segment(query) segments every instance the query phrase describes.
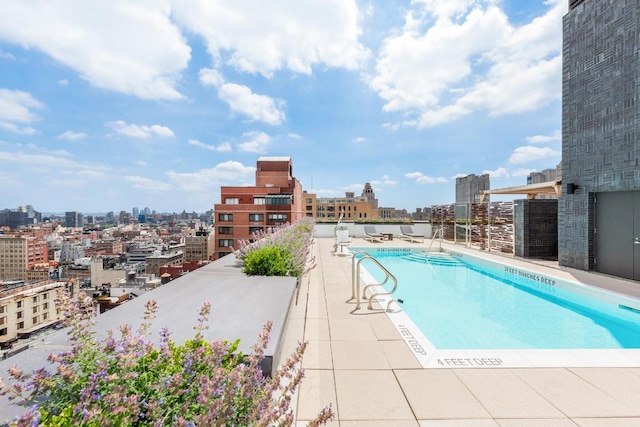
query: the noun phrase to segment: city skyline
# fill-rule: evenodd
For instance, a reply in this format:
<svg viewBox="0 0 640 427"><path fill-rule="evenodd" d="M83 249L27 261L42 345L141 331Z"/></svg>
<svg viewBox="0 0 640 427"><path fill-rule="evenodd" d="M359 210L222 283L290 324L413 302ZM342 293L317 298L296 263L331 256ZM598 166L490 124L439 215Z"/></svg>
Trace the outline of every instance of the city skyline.
<svg viewBox="0 0 640 427"><path fill-rule="evenodd" d="M359 194L369 181L382 205L413 211L419 207L450 203L455 200L455 177L460 175L490 173L492 188L525 184L528 173L554 167L560 162L562 17L568 9L566 0L442 0L308 1L303 11L295 2L282 1L268 7L262 2L130 2L22 1L8 0L0 5L0 179L0 192L7 208L31 204L40 212L108 212L146 205L159 212L206 212L219 202L220 186L251 185L257 159L262 156L291 156L294 174L304 189L321 197L343 197L348 190Z"/></svg>

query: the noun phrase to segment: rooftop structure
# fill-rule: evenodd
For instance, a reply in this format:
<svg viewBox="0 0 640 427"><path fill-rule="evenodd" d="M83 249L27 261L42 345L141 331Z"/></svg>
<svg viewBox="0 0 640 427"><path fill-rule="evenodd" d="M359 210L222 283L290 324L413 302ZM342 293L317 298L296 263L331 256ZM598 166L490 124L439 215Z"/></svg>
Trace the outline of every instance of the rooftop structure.
<svg viewBox="0 0 640 427"><path fill-rule="evenodd" d="M640 280L640 155L637 87L640 82L640 68L637 61L640 45L637 35L640 30L640 4L625 0L569 0L569 12L563 17L562 162L562 182L563 190L558 207L558 256L560 265L585 270L593 270L618 276Z"/></svg>

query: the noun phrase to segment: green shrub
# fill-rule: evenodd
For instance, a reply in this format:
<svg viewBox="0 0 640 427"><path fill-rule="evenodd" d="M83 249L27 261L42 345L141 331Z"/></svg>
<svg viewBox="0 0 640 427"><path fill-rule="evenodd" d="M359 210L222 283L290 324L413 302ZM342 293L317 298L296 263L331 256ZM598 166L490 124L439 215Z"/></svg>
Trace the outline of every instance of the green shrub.
<svg viewBox="0 0 640 427"><path fill-rule="evenodd" d="M249 252L245 258L243 272L248 275L273 276L286 276L290 271L290 258L286 249L278 246L266 246L259 249Z"/></svg>

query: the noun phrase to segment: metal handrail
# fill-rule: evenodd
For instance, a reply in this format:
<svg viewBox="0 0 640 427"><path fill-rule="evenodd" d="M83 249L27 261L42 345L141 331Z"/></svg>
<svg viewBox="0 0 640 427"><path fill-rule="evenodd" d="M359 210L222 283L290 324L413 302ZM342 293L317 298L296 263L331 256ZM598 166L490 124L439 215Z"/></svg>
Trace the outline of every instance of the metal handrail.
<svg viewBox="0 0 640 427"><path fill-rule="evenodd" d="M441 228L436 229L432 236L430 244L428 249L427 250L427 254L429 253L431 249L436 236L437 236L438 232L440 232L440 249L442 250L443 231L443 227L439 227Z"/></svg>
<svg viewBox="0 0 640 427"><path fill-rule="evenodd" d="M362 299L367 299L366 294L367 289L373 286L383 286L390 278L393 282L393 288L388 292L381 292L371 295L369 299L368 309L373 310L372 304L375 297L383 295L390 295L394 293L398 285L397 280L393 274L391 273L372 256L365 251L360 251L353 254L352 263L352 296L350 300L356 299L356 310L360 309L361 300L360 295L360 266L363 261L370 260L382 270L385 275L384 281L380 283L376 283L365 286L362 291ZM386 311L389 312L391 303L400 301L397 299L391 299L387 304ZM355 263L357 255L365 255Z"/></svg>
<svg viewBox="0 0 640 427"><path fill-rule="evenodd" d="M334 229L334 237L337 238L337 231L339 227L344 216L344 212L340 212L340 214L338 220Z"/></svg>

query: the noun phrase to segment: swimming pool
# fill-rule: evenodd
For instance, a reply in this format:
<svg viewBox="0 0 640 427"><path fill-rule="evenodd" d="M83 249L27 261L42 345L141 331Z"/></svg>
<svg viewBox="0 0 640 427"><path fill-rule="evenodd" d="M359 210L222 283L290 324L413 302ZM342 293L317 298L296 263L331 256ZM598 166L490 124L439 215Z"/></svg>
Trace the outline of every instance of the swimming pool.
<svg viewBox="0 0 640 427"><path fill-rule="evenodd" d="M403 300L402 310L429 342L421 347L440 350L535 349L640 349L640 308L638 300L548 276L456 252L431 254L427 258L424 252L403 248L350 248L353 253L364 249L370 253L398 279L398 289L392 297ZM366 261L361 264L376 281L382 281L383 274ZM416 335L402 320L400 326L401 333Z"/></svg>

